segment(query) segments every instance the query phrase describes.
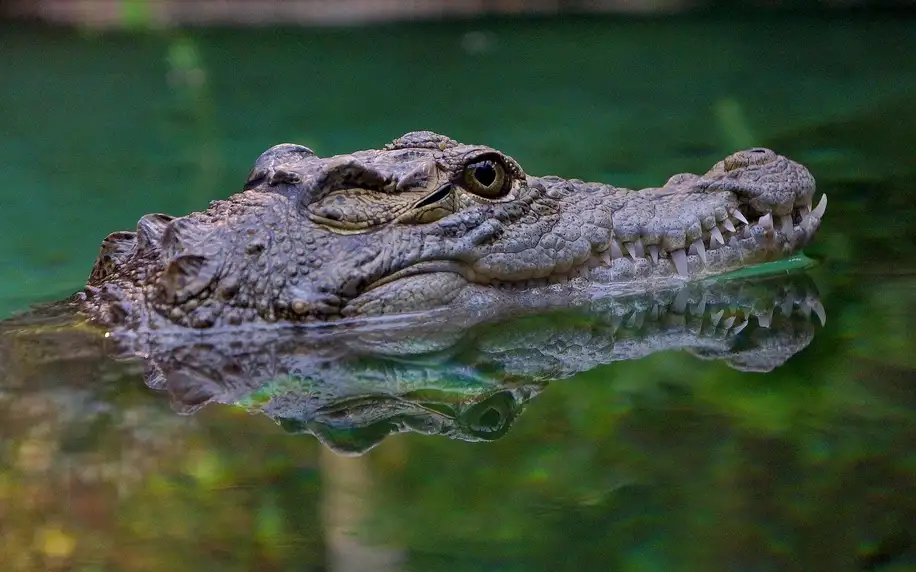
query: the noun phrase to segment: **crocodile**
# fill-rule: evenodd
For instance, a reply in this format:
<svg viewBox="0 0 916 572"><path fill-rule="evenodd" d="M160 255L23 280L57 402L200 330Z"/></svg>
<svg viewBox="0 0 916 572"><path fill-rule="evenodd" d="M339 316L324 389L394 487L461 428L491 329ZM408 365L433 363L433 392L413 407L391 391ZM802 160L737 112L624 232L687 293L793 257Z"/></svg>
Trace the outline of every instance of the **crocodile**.
<svg viewBox="0 0 916 572"><path fill-rule="evenodd" d="M188 216L146 215L140 219L135 232L117 232L105 237L85 289L76 295L75 304L93 321L108 327L134 330L197 329L251 324L324 322L458 306L503 308L579 296L591 286L603 287L605 292L638 291L656 283L693 281L791 255L811 240L826 210L826 194L814 207L815 180L805 167L766 148L753 148L728 155L703 175L684 173L672 176L663 186L635 191L576 179L527 175L515 160L491 146L460 144L447 136L425 131L407 133L382 148L322 158L305 146L285 143L267 149L256 161L241 192Z"/></svg>

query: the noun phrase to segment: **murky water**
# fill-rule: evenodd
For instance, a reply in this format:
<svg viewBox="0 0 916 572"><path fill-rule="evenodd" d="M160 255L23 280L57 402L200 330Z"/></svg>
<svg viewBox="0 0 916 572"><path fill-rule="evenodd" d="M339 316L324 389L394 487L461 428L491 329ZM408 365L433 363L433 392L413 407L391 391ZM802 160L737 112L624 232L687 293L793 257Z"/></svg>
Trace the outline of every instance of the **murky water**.
<svg viewBox="0 0 916 572"><path fill-rule="evenodd" d="M39 329L5 326L0 352L0 552L5 570L916 570L916 271L916 203L911 192L916 180L916 23L907 21L774 20L749 22L583 20L407 25L370 29L226 31L100 36L9 26L0 31L0 173L0 315L63 296L81 287L102 237L150 212L184 213L237 190L259 151L281 140L302 142L324 155L380 145L407 130L430 129L504 149L531 171L637 186L659 184L675 171L702 171L735 147L764 144L809 165L831 205L809 254L821 262L814 270L763 281L734 281L687 292L670 291L504 322L465 324L433 319L355 332L318 332L304 340L277 333L265 341L204 339L192 349L159 343L139 347L146 360L111 358L137 350L46 318Z"/></svg>

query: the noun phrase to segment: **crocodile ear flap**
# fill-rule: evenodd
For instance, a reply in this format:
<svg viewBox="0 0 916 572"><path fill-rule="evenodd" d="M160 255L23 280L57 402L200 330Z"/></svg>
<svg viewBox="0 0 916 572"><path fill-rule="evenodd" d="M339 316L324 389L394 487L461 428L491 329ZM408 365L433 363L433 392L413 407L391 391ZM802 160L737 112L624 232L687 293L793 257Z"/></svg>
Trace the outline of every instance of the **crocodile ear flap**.
<svg viewBox="0 0 916 572"><path fill-rule="evenodd" d="M116 232L107 236L102 242L99 254L96 260L89 278L94 281L98 281L103 279L112 273L120 265L124 263L131 254L136 246L137 238L136 234L132 232Z"/></svg>
<svg viewBox="0 0 916 572"><path fill-rule="evenodd" d="M168 225L174 218L164 214L155 213L145 215L138 221L137 228L137 249L140 254L159 251L163 235Z"/></svg>
<svg viewBox="0 0 916 572"><path fill-rule="evenodd" d="M686 189L694 185L700 178L698 175L690 173L680 173L671 176L665 184L664 188L681 187Z"/></svg>
<svg viewBox="0 0 916 572"><path fill-rule="evenodd" d="M200 294L218 277L219 265L214 259L200 255L190 254L179 256L171 260L156 282L157 290L163 302L170 304L180 304Z"/></svg>
<svg viewBox="0 0 916 572"><path fill-rule="evenodd" d="M199 246L203 245L206 241L206 237L211 231L210 225L192 221L186 218L178 218L169 223L163 233L161 240L162 256L167 260L193 251L197 251Z"/></svg>

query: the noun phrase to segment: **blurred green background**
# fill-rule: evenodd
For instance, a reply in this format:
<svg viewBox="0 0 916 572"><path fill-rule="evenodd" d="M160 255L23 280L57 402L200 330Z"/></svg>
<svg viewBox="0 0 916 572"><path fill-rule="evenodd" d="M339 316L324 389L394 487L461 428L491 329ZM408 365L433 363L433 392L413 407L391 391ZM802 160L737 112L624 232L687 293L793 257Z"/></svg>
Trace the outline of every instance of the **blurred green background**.
<svg viewBox="0 0 916 572"><path fill-rule="evenodd" d="M59 386L27 387L0 381L0 553L4 570L887 570L916 570L916 275L913 264L916 247L916 22L908 2L781 3L775 11L728 3L651 3L650 9L597 15L594 3L468 3L502 12L474 16L474 8L422 14L424 21L399 21L418 11L379 17L352 12L352 21L294 28L289 14L255 10L247 21L190 10L194 2L73 2L71 13L42 12L55 3L5 1L0 44L0 316L80 289L105 234L132 227L145 212L185 213L237 191L258 153L281 140L303 143L324 155L380 146L406 131L429 128L465 142L492 145L515 157L528 172L598 180L628 187L655 186L679 171L701 172L735 148L764 144L809 166L831 203L810 254L822 261L814 273L830 318L812 345L772 375L745 374L674 352L602 367L546 388L499 442L476 444L410 434L390 438L362 458L337 457L308 436L287 435L269 419L214 405L189 418L174 415L165 397L144 387L138 374L98 379L73 368L60 371Z"/></svg>

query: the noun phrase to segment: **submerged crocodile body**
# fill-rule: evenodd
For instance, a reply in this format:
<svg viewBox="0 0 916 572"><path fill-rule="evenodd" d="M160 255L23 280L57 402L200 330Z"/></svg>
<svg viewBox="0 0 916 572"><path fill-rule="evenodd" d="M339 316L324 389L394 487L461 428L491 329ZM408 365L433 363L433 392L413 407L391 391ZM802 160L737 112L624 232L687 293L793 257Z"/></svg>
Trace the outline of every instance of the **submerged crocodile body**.
<svg viewBox="0 0 916 572"><path fill-rule="evenodd" d="M374 315L410 312L461 304L483 307L523 305L582 292L584 286L623 287L638 291L648 284L694 280L786 256L806 245L817 229L826 207L826 196L813 208L814 179L803 166L762 147L738 152L715 164L705 175L681 174L671 177L663 187L633 191L605 184L527 175L513 159L490 147L463 144L427 131L406 134L383 148L321 159L306 147L290 144L276 145L259 156L241 193L211 204L206 211L176 218L160 214L145 215L134 232L116 232L105 239L86 288L77 297L78 307L94 321L113 328L157 330L179 327L204 328L245 324L319 322Z"/></svg>

